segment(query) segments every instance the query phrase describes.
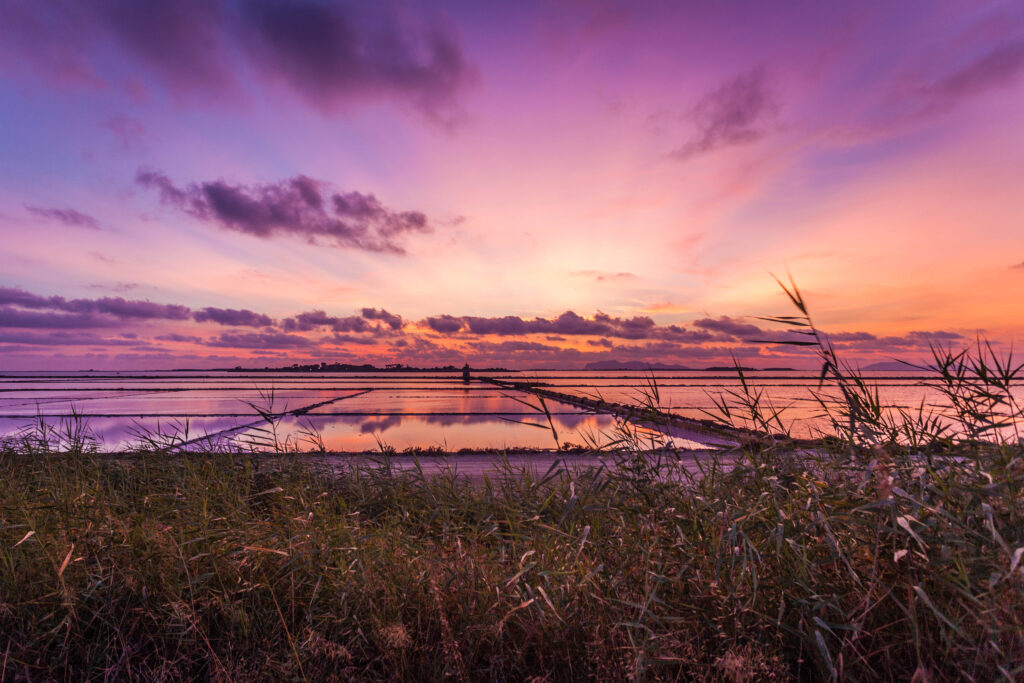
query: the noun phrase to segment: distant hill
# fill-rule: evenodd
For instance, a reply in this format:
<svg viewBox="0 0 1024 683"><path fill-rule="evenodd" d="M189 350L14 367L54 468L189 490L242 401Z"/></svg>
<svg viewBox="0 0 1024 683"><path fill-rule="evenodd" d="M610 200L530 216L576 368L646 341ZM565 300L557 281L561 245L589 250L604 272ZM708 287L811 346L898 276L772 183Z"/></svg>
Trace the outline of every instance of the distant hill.
<svg viewBox="0 0 1024 683"><path fill-rule="evenodd" d="M919 369L902 362L893 360L895 361L886 361L874 363L866 366L861 369L865 371L911 371Z"/></svg>
<svg viewBox="0 0 1024 683"><path fill-rule="evenodd" d="M657 363L649 363L637 361L622 361L611 360L607 361L592 362L585 365L584 370L601 371L624 370L691 370L692 368L680 365L669 365Z"/></svg>
<svg viewBox="0 0 1024 683"><path fill-rule="evenodd" d="M697 368L681 365L673 365L657 363L650 363L639 361L625 361L609 360L588 363L584 366L584 370L591 371L612 371L617 370L640 371L644 370L679 371L700 371L733 372L737 369L734 365L722 366L713 366L702 368ZM782 367L758 368L743 366L739 369L745 371L792 371L794 368Z"/></svg>
<svg viewBox="0 0 1024 683"><path fill-rule="evenodd" d="M760 368L741 366L740 369L745 372L754 371L793 371L795 368L785 367L776 367ZM712 366L702 369L706 371L715 371L719 372L734 371L737 369L733 364L729 366Z"/></svg>

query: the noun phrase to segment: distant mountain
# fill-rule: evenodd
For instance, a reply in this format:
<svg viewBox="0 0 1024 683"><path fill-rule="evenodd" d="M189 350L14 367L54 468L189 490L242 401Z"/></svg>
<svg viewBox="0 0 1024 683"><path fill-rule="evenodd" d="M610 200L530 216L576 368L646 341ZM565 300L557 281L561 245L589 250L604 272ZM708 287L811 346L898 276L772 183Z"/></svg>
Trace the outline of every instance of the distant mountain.
<svg viewBox="0 0 1024 683"><path fill-rule="evenodd" d="M691 370L692 368L680 365L669 365L657 363L648 363L637 361L622 361L610 360L606 361L591 362L585 365L584 369L590 371L603 371L626 370L634 371L639 370Z"/></svg>
<svg viewBox="0 0 1024 683"><path fill-rule="evenodd" d="M874 363L866 366L860 369L866 371L912 371L917 369L905 363L893 360L895 361L886 361Z"/></svg>
<svg viewBox="0 0 1024 683"><path fill-rule="evenodd" d="M785 367L776 367L758 368L745 366L741 366L739 369L745 372L774 371L793 371L795 368ZM735 365L731 365L727 366L712 366L702 369L706 371L715 371L719 372L730 371L734 371L737 369Z"/></svg>

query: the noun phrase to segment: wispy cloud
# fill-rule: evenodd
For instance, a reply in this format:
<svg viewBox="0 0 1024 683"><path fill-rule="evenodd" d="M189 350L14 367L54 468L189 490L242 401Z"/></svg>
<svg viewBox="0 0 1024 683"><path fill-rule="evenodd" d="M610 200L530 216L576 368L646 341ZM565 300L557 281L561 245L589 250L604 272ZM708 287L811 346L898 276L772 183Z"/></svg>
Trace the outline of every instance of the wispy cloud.
<svg viewBox="0 0 1024 683"><path fill-rule="evenodd" d="M205 342L206 346L219 347L253 349L296 348L307 348L317 345L314 341L306 337L294 334L271 332L264 333L229 333L221 334L216 338Z"/></svg>
<svg viewBox="0 0 1024 683"><path fill-rule="evenodd" d="M1024 40L1001 45L986 51L930 85L924 88L924 93L935 107L945 107L958 100L990 90L1010 85L1024 70Z"/></svg>
<svg viewBox="0 0 1024 683"><path fill-rule="evenodd" d="M734 77L703 96L692 109L689 115L695 129L694 134L672 153L675 158L684 160L722 148L755 142L765 135L768 122L775 116L778 108L764 69L757 67Z"/></svg>
<svg viewBox="0 0 1024 683"><path fill-rule="evenodd" d="M143 286L139 283L135 282L127 282L120 281L108 284L98 283L86 285L87 288L93 290L105 290L120 293L124 293L138 289Z"/></svg>
<svg viewBox="0 0 1024 683"><path fill-rule="evenodd" d="M99 222L94 217L71 208L58 208L24 205L25 209L34 216L51 221L55 221L71 227L91 229L92 230L101 230Z"/></svg>
<svg viewBox="0 0 1024 683"><path fill-rule="evenodd" d="M141 140L145 132L145 129L140 121L128 116L120 115L110 117L103 122L103 127L110 132L118 143L122 150L133 150L139 148Z"/></svg>
<svg viewBox="0 0 1024 683"><path fill-rule="evenodd" d="M153 345L146 341L113 337L104 337L91 332L69 331L57 331L41 333L33 332L12 332L0 331L0 343L29 345L43 347L80 346L103 347L111 347L124 346L142 348L149 348Z"/></svg>
<svg viewBox="0 0 1024 683"><path fill-rule="evenodd" d="M575 277L587 278L599 282L607 282L637 280L638 276L630 272L610 272L594 270L583 270L579 271L574 271L570 274Z"/></svg>

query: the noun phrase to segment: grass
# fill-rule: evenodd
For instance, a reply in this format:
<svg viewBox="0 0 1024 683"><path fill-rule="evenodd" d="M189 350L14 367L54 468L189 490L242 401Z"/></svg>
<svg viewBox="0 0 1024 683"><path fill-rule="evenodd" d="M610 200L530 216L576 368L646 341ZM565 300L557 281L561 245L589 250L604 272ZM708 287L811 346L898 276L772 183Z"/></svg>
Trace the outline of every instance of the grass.
<svg viewBox="0 0 1024 683"><path fill-rule="evenodd" d="M385 452L378 463L328 471L307 459L229 451L168 457L160 448L112 457L95 453L81 420L32 429L0 450L0 680L96 679L509 680L1018 680L1024 677L1024 449L1015 430L1021 416L1013 391L1020 368L983 343L962 353L934 349L934 384L950 398L948 410L888 410L868 381L841 362L826 336L816 329L796 288L786 287L801 315L780 319L799 333L781 341L806 343L822 360L821 408L831 429L815 444L789 439L784 413L748 384L719 398L719 418L762 433L728 457L704 456L695 475L665 449L658 462L645 455L650 446L626 423L620 423L616 466L579 472L557 465L543 475L506 466L501 474L475 483L449 472L433 475L391 468Z"/></svg>

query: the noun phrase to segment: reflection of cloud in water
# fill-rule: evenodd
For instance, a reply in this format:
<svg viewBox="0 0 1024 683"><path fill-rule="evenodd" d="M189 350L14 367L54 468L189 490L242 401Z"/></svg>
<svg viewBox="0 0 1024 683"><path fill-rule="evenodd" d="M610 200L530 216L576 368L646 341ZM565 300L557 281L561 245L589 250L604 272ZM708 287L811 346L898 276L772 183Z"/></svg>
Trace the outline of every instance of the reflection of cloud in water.
<svg viewBox="0 0 1024 683"><path fill-rule="evenodd" d="M374 438L396 448L440 446L452 451L464 448L552 448L554 444L545 415L502 414L466 415L438 413L423 415L388 414L372 416L340 415L308 415L286 418L280 426L279 435L301 446L313 443L302 433L312 431L320 435L321 441L328 450L355 451L375 450L379 445ZM589 443L588 436L598 436L614 423L612 417L604 415L552 415L560 442ZM603 437L594 441L606 441Z"/></svg>
<svg viewBox="0 0 1024 683"><path fill-rule="evenodd" d="M381 418L374 418L363 420L359 426L360 432L364 434L380 432L385 432L389 429L400 425L402 421L402 415L391 415Z"/></svg>
<svg viewBox="0 0 1024 683"><path fill-rule="evenodd" d="M303 416L302 423L313 427L318 430L323 430L326 426L350 423L364 434L387 431L402 424L403 420L415 422L420 422L442 427L462 425L477 425L493 423L524 422L544 427L548 426L545 416L524 416L520 414L498 415L462 415L445 413L441 414L405 416L398 414L366 418L359 416ZM575 415L557 415L553 416L557 428L572 429L589 422L604 426L611 423L612 417L581 414Z"/></svg>
<svg viewBox="0 0 1024 683"><path fill-rule="evenodd" d="M110 451L122 449L132 445L170 445L235 428L247 420L232 417L216 418L182 418L136 419L119 417L111 418L84 416L85 424L92 436L96 439L101 450ZM36 429L38 421L27 418L0 419L0 435L13 435L25 430ZM47 428L62 431L62 425L71 418L44 418ZM196 448L228 445L231 434L217 438L211 443L196 444Z"/></svg>
<svg viewBox="0 0 1024 683"><path fill-rule="evenodd" d="M553 416L555 422L564 428L577 428L585 424L590 424L604 428L609 426L615 421L613 416L602 414L593 414L579 413L581 414Z"/></svg>
<svg viewBox="0 0 1024 683"><path fill-rule="evenodd" d="M496 422L500 420L499 416L489 415L464 415L438 414L421 416L420 419L430 424L438 426L450 426L460 424L478 424L492 422Z"/></svg>

